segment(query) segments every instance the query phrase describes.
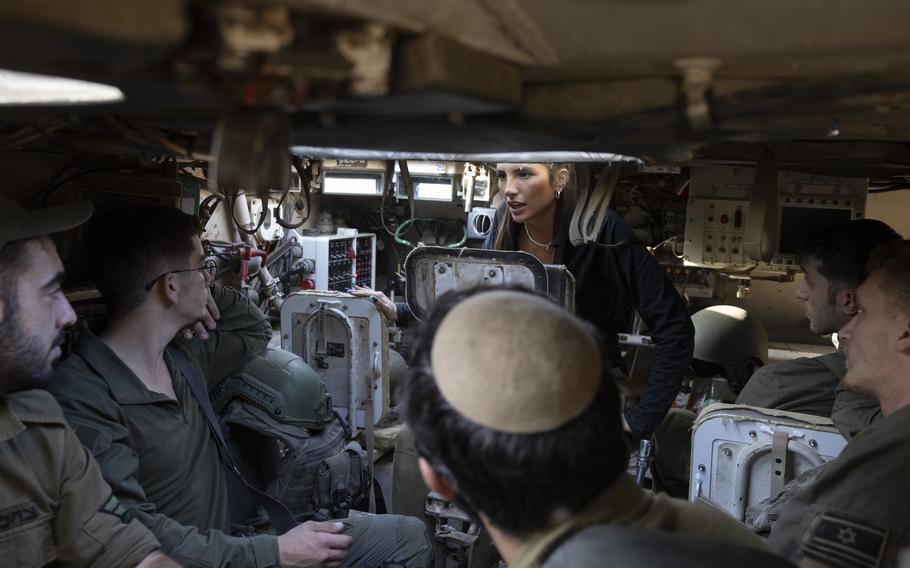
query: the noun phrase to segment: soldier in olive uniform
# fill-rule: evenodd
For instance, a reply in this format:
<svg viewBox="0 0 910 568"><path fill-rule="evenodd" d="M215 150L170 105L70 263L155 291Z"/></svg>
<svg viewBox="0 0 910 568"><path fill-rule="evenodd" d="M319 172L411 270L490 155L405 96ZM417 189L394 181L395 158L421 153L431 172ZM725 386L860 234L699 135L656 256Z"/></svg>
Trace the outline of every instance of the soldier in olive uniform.
<svg viewBox="0 0 910 568"><path fill-rule="evenodd" d="M894 566L901 549L910 546L910 517L906 514L910 496L906 476L910 461L910 303L910 241L897 241L879 247L873 254L868 277L856 291L853 300L856 313L838 333L845 345L847 371L842 382L845 388L865 393L880 401L883 418L867 427L851 440L840 456L826 465L813 483L788 500L771 532L769 543L782 554L805 565L866 566Z"/></svg>
<svg viewBox="0 0 910 568"><path fill-rule="evenodd" d="M89 267L110 311L109 322L100 337L84 331L72 354L60 367L52 390L80 439L95 456L105 477L124 506L156 535L165 551L186 566L373 566L389 560L410 567L427 566L431 554L423 524L415 519L386 515L345 519L338 522L305 522L278 536L267 534L247 536L231 535L230 501L242 499L230 491L216 441L183 368L211 387L234 372L265 348L272 334L268 319L244 294L213 284L213 266L206 262L196 219L175 209L160 207L113 210L93 223L88 241ZM181 368L176 361L181 354L190 367Z"/></svg>
<svg viewBox="0 0 910 568"><path fill-rule="evenodd" d="M858 220L835 224L816 230L801 243L799 254L805 275L795 295L803 303L811 331L821 336L835 333L856 314L855 291L867 275L866 265L871 251L877 246L901 237L885 224L876 220ZM849 391L840 384L845 372L845 356L842 350L812 358L804 357L761 366L753 373L737 396L736 403L758 407L830 417L841 433L848 439L881 417L878 401L868 395ZM653 473L660 481L663 488L679 496L688 493L691 445L691 429L695 419L694 412L672 411L655 434L656 456ZM792 482L785 492L753 507L746 519L755 531L764 533L769 529L778 508L797 486L812 481L811 473ZM736 352L727 347L739 341L743 331L732 328L729 337L718 338L716 334L709 338L723 353ZM696 334L696 362L704 348ZM696 330L705 329L706 319L696 323ZM724 369L730 378L732 370Z"/></svg>
<svg viewBox="0 0 910 568"><path fill-rule="evenodd" d="M694 566L715 565L719 557L747 566L782 562L765 551L763 543L735 520L704 504L694 504L641 490L625 472L629 451L622 429L618 390L609 373L603 351L589 331L589 327L548 300L524 291L496 287L449 294L438 300L417 337L403 400L405 417L415 434L421 472L429 487L483 523L509 567L552 566L653 565ZM676 552L670 560L661 554L672 548Z"/></svg>
<svg viewBox="0 0 910 568"><path fill-rule="evenodd" d="M805 275L797 290L796 297L803 302L811 331L819 336L832 334L845 325L856 313L855 292L867 275L866 267L870 253L876 246L901 238L894 230L878 220L855 220L828 226L814 232L801 245L800 257ZM831 418L844 436L848 438L881 417L877 401L866 395L853 393L840 386L844 373L844 355L841 350L814 358L802 358L774 363L761 368L753 375L737 398L737 403L760 407L812 414Z"/></svg>
<svg viewBox="0 0 910 568"><path fill-rule="evenodd" d="M37 210L27 210L5 198L0 198L0 557L4 565L15 566L177 566L159 552L156 538L136 520L128 521L124 511L101 476L98 466L66 423L58 403L43 389L52 373L51 364L61 353L65 327L75 322L75 315L62 291L63 267L49 235L80 225L91 215L91 204L82 202Z"/></svg>

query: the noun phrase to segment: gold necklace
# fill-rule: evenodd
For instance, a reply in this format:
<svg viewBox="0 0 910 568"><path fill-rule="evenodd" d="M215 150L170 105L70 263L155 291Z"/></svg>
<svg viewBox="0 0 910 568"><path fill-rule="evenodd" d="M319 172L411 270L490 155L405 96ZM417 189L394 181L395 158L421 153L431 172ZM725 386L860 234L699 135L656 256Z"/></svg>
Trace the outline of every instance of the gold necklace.
<svg viewBox="0 0 910 568"><path fill-rule="evenodd" d="M539 242L532 237L526 224L524 224L524 228L527 236L531 242L539 247L548 249L554 245L554 240L547 243L543 243Z"/></svg>

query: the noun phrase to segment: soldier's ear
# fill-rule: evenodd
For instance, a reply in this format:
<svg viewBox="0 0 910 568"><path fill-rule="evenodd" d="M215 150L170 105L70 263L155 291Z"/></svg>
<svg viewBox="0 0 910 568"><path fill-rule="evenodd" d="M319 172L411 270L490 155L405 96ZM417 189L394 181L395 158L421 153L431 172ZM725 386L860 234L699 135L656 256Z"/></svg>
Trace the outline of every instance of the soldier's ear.
<svg viewBox="0 0 910 568"><path fill-rule="evenodd" d="M856 293L856 289L849 289L841 290L837 296L838 308L846 315L851 317L857 314Z"/></svg>
<svg viewBox="0 0 910 568"><path fill-rule="evenodd" d="M163 280L161 288L164 295L171 304L175 304L179 301L181 290L181 281L178 274L168 273L161 279Z"/></svg>
<svg viewBox="0 0 910 568"><path fill-rule="evenodd" d="M902 325L899 331L897 342L897 350L903 353L910 353L910 316L903 314L898 316Z"/></svg>
<svg viewBox="0 0 910 568"><path fill-rule="evenodd" d="M425 458L419 456L418 463L421 475L428 488L440 495L446 501L450 501L454 500L456 493L452 484L447 478L439 474Z"/></svg>

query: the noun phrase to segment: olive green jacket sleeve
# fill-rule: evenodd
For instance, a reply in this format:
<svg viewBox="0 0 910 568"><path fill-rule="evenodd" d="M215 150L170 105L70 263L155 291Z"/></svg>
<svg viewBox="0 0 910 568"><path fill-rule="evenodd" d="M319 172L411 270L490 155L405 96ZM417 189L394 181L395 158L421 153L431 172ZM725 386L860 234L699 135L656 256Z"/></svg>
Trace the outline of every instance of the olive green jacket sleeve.
<svg viewBox="0 0 910 568"><path fill-rule="evenodd" d="M279 565L277 538L270 535L235 537L218 530L200 530L196 527L183 524L157 511L154 503L150 502L139 480L141 461L130 442L131 436L143 436L144 432L131 432L126 414L110 388L115 377L103 378L95 368L79 355L78 351L58 367L51 389L63 408L67 419L84 445L91 451L100 466L105 479L131 515L151 530L160 542L163 551L185 566L235 566L270 567ZM266 346L271 336L271 329L265 316L240 293L217 285L212 291L221 312L217 327L207 340L178 340L189 354L200 372L213 384L236 369ZM179 445L181 440L172 440L172 444Z"/></svg>
<svg viewBox="0 0 910 568"><path fill-rule="evenodd" d="M60 505L55 516L55 534L57 538L58 556L64 565L69 563L65 559L78 557L89 551L95 551L96 558L89 564L94 567L109 566L115 567L135 565L149 554L159 548L159 544L154 536L136 520L130 520L127 525L125 512L103 479L98 466L70 428L66 428L64 445L66 457L63 465L64 471Z"/></svg>
<svg viewBox="0 0 910 568"><path fill-rule="evenodd" d="M836 398L832 409L831 418L835 426L846 439L850 440L864 429L883 417L879 401L871 395L849 391L841 385L836 389Z"/></svg>
<svg viewBox="0 0 910 568"><path fill-rule="evenodd" d="M43 391L28 391L5 396L3 411L12 412L24 429L0 448L4 482L0 495L0 502L15 501L20 508L27 499L39 522L26 524L15 539L4 539L0 549L4 564L35 563L41 558L53 562L53 555L61 565L104 567L134 566L160 546L155 537L137 521L126 521L124 511L103 479L98 466L66 423L60 408L51 396ZM51 531L53 551L49 557L46 547L33 545L42 543L41 533L47 529ZM15 478L19 483L6 483Z"/></svg>
<svg viewBox="0 0 910 568"><path fill-rule="evenodd" d="M211 331L207 340L203 341L196 339L187 340L181 338L176 341L189 355L207 382L210 388L240 368L253 357L264 350L271 338L272 330L267 317L243 294L233 289L215 285L212 289L212 294L221 314L215 330Z"/></svg>
<svg viewBox="0 0 910 568"><path fill-rule="evenodd" d="M107 384L90 369L80 364L81 359L76 358L59 368L55 380L59 384L54 392L64 409L65 415L82 442L93 454L114 494L132 517L150 529L160 543L163 551L183 565L188 567L245 566L261 568L279 566L277 539L273 536L235 537L217 530L199 530L195 527L184 525L156 511L154 503L149 502L139 480L140 459L129 443L130 434L118 404L109 394ZM78 388L59 388L63 385L78 385Z"/></svg>
<svg viewBox="0 0 910 568"><path fill-rule="evenodd" d="M798 358L793 360L777 362L761 367L754 373L738 396L735 403L746 405L830 417L835 398L835 392L840 380L819 358Z"/></svg>

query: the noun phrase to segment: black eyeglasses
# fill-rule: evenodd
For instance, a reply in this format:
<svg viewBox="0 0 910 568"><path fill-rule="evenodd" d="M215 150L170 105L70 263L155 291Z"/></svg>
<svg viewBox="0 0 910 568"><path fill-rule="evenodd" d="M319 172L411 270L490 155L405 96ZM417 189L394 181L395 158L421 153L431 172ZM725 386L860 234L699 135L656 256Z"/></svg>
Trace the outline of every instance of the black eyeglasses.
<svg viewBox="0 0 910 568"><path fill-rule="evenodd" d="M206 276L208 276L210 282L215 279L217 271L217 264L215 260L211 259L205 261L201 267L188 269L172 270L162 273L146 284L145 288L147 292L151 291L158 280L168 274L199 271L203 271Z"/></svg>

